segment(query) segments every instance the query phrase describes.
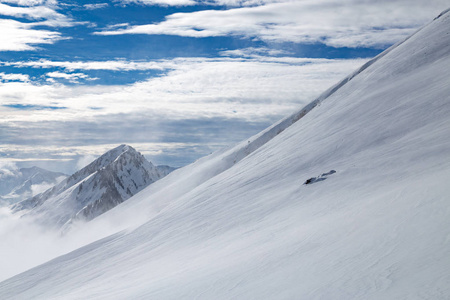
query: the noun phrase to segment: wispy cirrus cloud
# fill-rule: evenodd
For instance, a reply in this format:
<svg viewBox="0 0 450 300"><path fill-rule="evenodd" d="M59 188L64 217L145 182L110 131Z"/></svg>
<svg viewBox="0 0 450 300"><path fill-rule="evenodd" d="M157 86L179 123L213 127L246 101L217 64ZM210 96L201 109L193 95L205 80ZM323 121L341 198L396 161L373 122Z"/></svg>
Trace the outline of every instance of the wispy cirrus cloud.
<svg viewBox="0 0 450 300"><path fill-rule="evenodd" d="M24 61L8 62L6 61L0 62L0 65L17 67L22 68L26 67L39 68L63 68L70 71L77 70L100 70L121 71L144 70L163 70L170 66L173 66L173 63L169 61L164 62L160 61L132 61L122 60L100 61L52 61L44 59L34 61Z"/></svg>
<svg viewBox="0 0 450 300"><path fill-rule="evenodd" d="M0 3L0 17L7 17L0 19L0 51L19 51L36 50L36 45L43 44L51 44L62 39L66 39L70 37L63 37L61 33L54 29L58 27L68 27L86 23L84 22L75 22L69 17L56 11L58 7L56 1L14 1L1 1L20 6L12 6L4 3ZM29 20L27 23L20 20L15 20L10 18L25 19ZM42 29L42 27L48 27L52 29Z"/></svg>
<svg viewBox="0 0 450 300"><path fill-rule="evenodd" d="M107 3L96 3L94 4L87 4L83 5L84 8L90 10L101 9L109 6L109 4Z"/></svg>
<svg viewBox="0 0 450 300"><path fill-rule="evenodd" d="M80 24L84 24L87 22L76 22L67 16L56 11L58 8L55 2L50 1L45 3L42 5L34 5L33 2L31 6L11 6L6 4L0 3L0 15L5 16L16 18L23 18L34 21L32 22L24 23L30 28L38 26L57 27L69 27Z"/></svg>
<svg viewBox="0 0 450 300"><path fill-rule="evenodd" d="M2 0L3 3L8 3L17 5L22 6L33 6L46 4L49 5L56 5L58 1L54 0Z"/></svg>
<svg viewBox="0 0 450 300"><path fill-rule="evenodd" d="M0 19L0 51L23 51L36 49L34 45L41 44L51 44L59 40L63 39L62 35L58 32L54 31L38 29L32 29L29 23L24 23L9 19L3 20Z"/></svg>
<svg viewBox="0 0 450 300"><path fill-rule="evenodd" d="M194 0L120 0L119 2L123 5L134 4L149 5L170 6L189 6L198 4L198 2Z"/></svg>
<svg viewBox="0 0 450 300"><path fill-rule="evenodd" d="M234 7L257 6L266 5L266 4L292 1L296 1L294 0L210 0L203 3L207 3L211 5L216 5Z"/></svg>
<svg viewBox="0 0 450 300"><path fill-rule="evenodd" d="M211 63L218 63L255 62L261 62L288 63L294 65L301 65L311 63L327 63L333 61L328 59L319 59L303 58L284 56L290 53L286 50L272 49L265 47L251 47L240 49L219 51L220 56L215 58L206 58L202 57L165 59L148 61L131 61L127 60L101 61L52 61L44 59L33 61L0 61L0 66L20 68L38 68L42 69L59 68L69 71L81 70L88 71L97 70L120 71L138 71L153 70L162 71L175 70L186 64Z"/></svg>
<svg viewBox="0 0 450 300"><path fill-rule="evenodd" d="M306 0L302 1L286 1L248 7L241 7L224 10L207 10L188 13L178 13L167 16L165 21L151 24L130 26L123 29L98 31L94 34L101 35L143 34L156 35L174 35L200 38L204 37L233 36L258 39L270 42L321 43L335 47L380 47L394 43L410 34L419 27L431 19L448 5L447 1L439 0L432 0L425 2L418 0L407 1L403 0L391 1L385 0L373 2L361 0L346 0L342 1L328 0Z"/></svg>
<svg viewBox="0 0 450 300"><path fill-rule="evenodd" d="M247 47L247 48L231 50L225 50L220 52L220 55L224 56L237 57L261 57L259 58L265 57L278 56L290 54L289 51L278 49L273 49L266 47Z"/></svg>
<svg viewBox="0 0 450 300"><path fill-rule="evenodd" d="M241 6L257 6L266 4L271 3L281 2L285 2L287 0L205 0L145 0L117 0L123 5L133 4L148 5L176 6L206 5L215 6L243 7Z"/></svg>
<svg viewBox="0 0 450 300"><path fill-rule="evenodd" d="M0 15L13 17L18 18L24 18L33 20L37 20L44 19L56 21L60 24L59 26L68 24L70 22L67 17L57 12L53 9L49 7L45 6L34 6L24 7L12 6L0 3Z"/></svg>

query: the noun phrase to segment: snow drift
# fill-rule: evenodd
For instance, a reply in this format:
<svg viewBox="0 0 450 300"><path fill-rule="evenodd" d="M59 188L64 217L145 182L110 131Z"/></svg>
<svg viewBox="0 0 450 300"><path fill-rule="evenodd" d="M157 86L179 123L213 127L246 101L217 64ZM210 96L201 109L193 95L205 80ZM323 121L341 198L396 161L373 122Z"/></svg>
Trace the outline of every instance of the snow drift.
<svg viewBox="0 0 450 300"><path fill-rule="evenodd" d="M25 299L145 299L446 299L450 297L450 207L448 202L450 191L450 83L448 75L450 68L450 13L446 12L402 43L390 48L297 113L237 146L204 158L189 166L176 171L91 222L89 229L94 230L102 224L122 221L122 228L127 228L127 219L140 215L144 221L140 225L117 233L0 283L0 298ZM324 180L306 185L302 183L331 170L335 171Z"/></svg>

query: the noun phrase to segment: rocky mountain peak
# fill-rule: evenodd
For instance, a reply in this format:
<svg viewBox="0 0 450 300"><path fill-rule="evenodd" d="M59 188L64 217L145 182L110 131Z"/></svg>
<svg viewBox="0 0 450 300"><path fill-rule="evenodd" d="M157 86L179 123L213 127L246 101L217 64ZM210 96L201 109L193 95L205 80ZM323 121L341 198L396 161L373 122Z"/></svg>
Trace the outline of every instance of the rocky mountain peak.
<svg viewBox="0 0 450 300"><path fill-rule="evenodd" d="M21 202L12 207L16 211L29 210L28 215L42 216L41 220L46 224L60 226L69 224L76 219L90 220L128 199L152 183L167 175L168 171L166 166L160 170L150 162L140 153L130 146L123 144L110 150L59 184L41 194Z"/></svg>

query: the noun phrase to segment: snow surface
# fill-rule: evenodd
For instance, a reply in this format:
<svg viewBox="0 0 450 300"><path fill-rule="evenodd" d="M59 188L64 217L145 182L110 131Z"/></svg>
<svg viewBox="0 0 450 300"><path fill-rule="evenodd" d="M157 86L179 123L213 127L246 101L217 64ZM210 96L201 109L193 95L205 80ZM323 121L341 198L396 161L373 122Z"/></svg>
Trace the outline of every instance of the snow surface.
<svg viewBox="0 0 450 300"><path fill-rule="evenodd" d="M0 299L358 299L450 299L450 293L450 115L450 13L445 13L404 42L389 49L320 97L306 108L237 146L206 157L187 167L176 170L120 205L78 229L95 231L109 224L112 235L0 283ZM302 184L309 178L331 171L337 170L325 180L309 185Z"/></svg>

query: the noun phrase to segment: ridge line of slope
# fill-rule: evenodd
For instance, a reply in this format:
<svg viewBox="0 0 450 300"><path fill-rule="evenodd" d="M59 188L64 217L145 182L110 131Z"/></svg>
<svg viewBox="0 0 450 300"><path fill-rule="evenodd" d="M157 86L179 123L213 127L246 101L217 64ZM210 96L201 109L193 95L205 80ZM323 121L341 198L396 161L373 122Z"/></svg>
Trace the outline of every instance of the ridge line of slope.
<svg viewBox="0 0 450 300"><path fill-rule="evenodd" d="M122 152L118 155L117 156L115 159L105 166L105 168L113 163L117 162L125 153L130 152L130 149L128 145L124 146L126 147L122 147ZM136 151L135 149L136 153L139 153Z"/></svg>
<svg viewBox="0 0 450 300"><path fill-rule="evenodd" d="M442 11L438 16L433 19L433 21L438 19L446 14L450 12L450 7L448 8L447 9Z"/></svg>
<svg viewBox="0 0 450 300"><path fill-rule="evenodd" d="M288 128L302 118L313 109L326 99L332 95L358 75L380 59L385 56L393 50L404 43L428 25L427 24L403 40L393 45L365 63L355 71L328 89L315 99L298 111L282 119L250 139L247 144L242 150L237 152L233 160L233 164L237 163L245 157L258 149L279 134ZM440 14L442 15L449 11L450 11L450 7L448 10ZM250 141L254 137L254 141Z"/></svg>
<svg viewBox="0 0 450 300"><path fill-rule="evenodd" d="M282 119L255 135L227 149L219 150L216 154L222 153L221 158L219 158L224 164L216 164L213 173L205 178L200 182L194 184L189 188L185 192L198 188L210 180L231 168L237 163L249 155L257 150L285 130L302 118L323 101L332 95L358 75L380 59L405 42L429 25L429 23L418 30L410 36L402 41L398 42L365 63L355 71L350 74L336 84L332 86L315 99L298 111ZM160 204L159 211L163 210L168 205ZM202 159L201 159L193 164L201 163Z"/></svg>

